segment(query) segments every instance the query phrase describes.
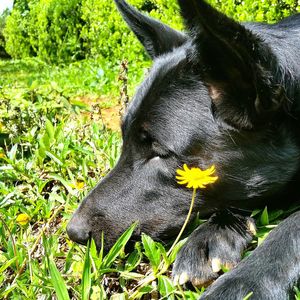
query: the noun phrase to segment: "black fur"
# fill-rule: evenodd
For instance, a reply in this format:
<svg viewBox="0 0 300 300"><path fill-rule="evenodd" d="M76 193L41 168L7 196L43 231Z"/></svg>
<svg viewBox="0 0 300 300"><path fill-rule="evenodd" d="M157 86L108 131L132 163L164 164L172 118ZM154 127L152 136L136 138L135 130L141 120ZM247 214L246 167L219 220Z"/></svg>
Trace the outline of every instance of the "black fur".
<svg viewBox="0 0 300 300"><path fill-rule="evenodd" d="M210 300L233 299L242 299L252 292L251 300L272 300L295 299L291 294L294 285L296 284L300 277L300 212L297 212L285 220L275 229L271 232L263 244L259 247L247 258L242 261L236 268L222 276L204 293L200 299Z"/></svg>
<svg viewBox="0 0 300 300"><path fill-rule="evenodd" d="M139 220L139 228L133 238L138 238L140 232L144 232L159 240L168 240L175 236L181 228L189 207L191 192L175 182L175 170L185 163L205 169L214 163L219 178L217 182L198 193L193 215L199 212L202 216L214 214L207 224L202 225L192 234L176 260L173 273L174 279L182 282L189 279L195 283L206 284L217 277L216 259L226 265L236 265L241 257L241 253L251 239L254 226L246 214L255 208L265 206L282 206L300 198L298 186L300 179L300 15L293 16L273 25L254 23L239 24L214 9L202 0L178 0L187 29L187 33L181 33L140 13L122 0L115 0L122 15L154 61L151 71L137 90L122 123L123 149L118 164L90 193L83 201L69 223L67 230L70 237L77 242L84 243L92 236L100 246L101 231L105 231L106 247L110 247L125 228L135 221ZM299 214L295 214L283 222L252 255L231 271L220 277L206 292L202 299L240 299L252 291L254 299L287 299L291 287L300 277L299 249L300 239L298 232Z"/></svg>

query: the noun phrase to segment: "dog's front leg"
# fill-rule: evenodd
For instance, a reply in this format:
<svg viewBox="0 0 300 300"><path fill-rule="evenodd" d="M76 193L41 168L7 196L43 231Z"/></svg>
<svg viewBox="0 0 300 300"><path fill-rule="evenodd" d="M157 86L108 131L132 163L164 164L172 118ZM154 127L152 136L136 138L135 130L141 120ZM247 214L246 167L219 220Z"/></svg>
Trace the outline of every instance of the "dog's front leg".
<svg viewBox="0 0 300 300"><path fill-rule="evenodd" d="M204 293L200 299L207 300L238 300L243 299L248 295L252 294L250 300L281 300L294 299L294 297L289 297L294 285L296 285L300 277L300 211L292 215L282 222L271 232L262 245L255 249L251 255L245 259L235 268L231 271L223 275Z"/></svg>
<svg viewBox="0 0 300 300"><path fill-rule="evenodd" d="M173 269L173 276L175 283L183 284L188 281L192 282L195 286L206 286L218 277L222 267L223 266L230 269L236 265L241 259L242 252L251 240L255 231L255 225L253 220L249 217L242 216L227 210L215 213L206 223L200 225L189 237L187 242L180 251L177 256Z"/></svg>

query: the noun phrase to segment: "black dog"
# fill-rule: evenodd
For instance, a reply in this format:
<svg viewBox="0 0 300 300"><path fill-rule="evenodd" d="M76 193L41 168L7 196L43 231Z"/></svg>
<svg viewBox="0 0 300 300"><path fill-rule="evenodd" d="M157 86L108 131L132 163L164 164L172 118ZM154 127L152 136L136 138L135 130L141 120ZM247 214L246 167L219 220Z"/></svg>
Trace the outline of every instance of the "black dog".
<svg viewBox="0 0 300 300"><path fill-rule="evenodd" d="M263 206L280 205L288 200L300 199L300 14L290 17L277 24L271 25L253 23L239 24L220 13L201 0L178 0L188 33L178 32L159 22L141 14L122 0L115 1L123 17L154 60L152 69L137 91L122 124L123 145L122 154L117 165L91 192L84 200L74 215L67 228L70 238L83 244L92 236L99 245L102 229L105 233L107 248L111 246L120 234L134 221L139 220L139 231L147 233L157 240L169 240L177 234L186 216L191 198L191 191L176 184L175 170L185 164L206 169L214 163L219 180L199 193L194 210L194 216L198 210L202 215L212 215L209 221L195 230L177 257L173 271L174 279L180 283L189 280L198 285L204 285L217 278L220 264L237 267L220 277L205 293L201 299L241 299L253 291L252 299L287 299L291 289L300 277L300 212L292 215L279 225L253 254L239 264L242 252L252 237L255 227L249 215L252 209Z"/></svg>

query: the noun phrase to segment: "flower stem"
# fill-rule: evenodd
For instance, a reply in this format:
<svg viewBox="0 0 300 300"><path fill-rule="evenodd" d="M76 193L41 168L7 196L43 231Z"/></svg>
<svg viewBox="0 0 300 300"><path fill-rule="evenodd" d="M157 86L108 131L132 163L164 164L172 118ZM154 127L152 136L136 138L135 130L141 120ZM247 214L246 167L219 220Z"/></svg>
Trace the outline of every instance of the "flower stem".
<svg viewBox="0 0 300 300"><path fill-rule="evenodd" d="M190 219L192 212L195 200L197 188L194 188L193 190L192 199L190 205L189 211L187 215L184 223L177 237L169 250L167 254L168 257L180 239Z"/></svg>
<svg viewBox="0 0 300 300"><path fill-rule="evenodd" d="M167 266L161 261L160 266L159 264L158 270L161 270L157 273L153 272L150 272L148 276L133 289L137 289L134 292L132 289L132 293L133 294L129 295L129 299L135 299L139 293L141 288L151 283L152 282L162 274L164 274L167 270L168 264ZM181 229L174 242L169 250L167 254L167 258L169 256L180 239L190 219L194 204L196 195L197 188L193 189L192 199L191 201L189 210L184 223Z"/></svg>

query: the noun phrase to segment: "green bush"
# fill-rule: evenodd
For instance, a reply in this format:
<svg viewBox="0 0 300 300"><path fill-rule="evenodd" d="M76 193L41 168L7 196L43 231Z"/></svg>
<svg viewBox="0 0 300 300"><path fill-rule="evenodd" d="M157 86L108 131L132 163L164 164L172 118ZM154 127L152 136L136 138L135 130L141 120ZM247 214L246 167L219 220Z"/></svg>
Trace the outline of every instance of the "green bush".
<svg viewBox="0 0 300 300"><path fill-rule="evenodd" d="M209 0L210 3L221 11L237 20L242 21L255 21L273 23L296 12L300 12L300 1L296 0L225 0Z"/></svg>
<svg viewBox="0 0 300 300"><path fill-rule="evenodd" d="M5 27L6 21L7 18L9 14L9 10L7 9L5 10L4 10L0 16L0 58L7 58L9 57L5 49L5 39L3 33Z"/></svg>
<svg viewBox="0 0 300 300"><path fill-rule="evenodd" d="M6 40L6 50L14 58L22 58L30 56L36 56L45 61L55 63L68 62L88 58L99 58L107 60L114 65L118 65L123 58L129 59L130 67L134 72L134 77L139 78L143 72L143 66L148 65L145 53L137 40L127 27L117 10L113 1L101 0L18 0L14 6L11 14L7 19L4 35ZM298 0L210 0L211 4L233 18L240 20L274 22L292 13L300 10L300 4ZM131 0L130 4L177 29L182 29L182 23L178 11L177 1L173 0Z"/></svg>
<svg viewBox="0 0 300 300"><path fill-rule="evenodd" d="M81 0L33 0L29 0L28 5L16 5L8 19L4 34L7 41L6 48L12 57L17 58L22 58L30 56L37 56L42 59L51 62L67 62L89 57L99 57L108 58L113 61L124 57L141 60L145 59L141 46L122 20L117 10L113 1ZM173 0L152 2L141 0L134 0L133 3L137 8L149 10L150 14L163 20L167 21L176 27L180 26L179 16L176 12L176 6Z"/></svg>
<svg viewBox="0 0 300 300"><path fill-rule="evenodd" d="M99 56L115 58L119 58L123 56L142 57L141 47L122 21L113 1L97 0L19 0L15 6L8 20L5 32L8 52L14 57L22 57L32 55L36 55L43 59L48 59L52 61L61 61L72 60L89 56ZM217 0L210 0L211 4L227 14L239 20L252 20L274 22L298 10L300 6L297 0L243 0L229 0L225 1ZM131 3L139 9L147 12L154 17L158 18L176 28L182 28L176 0L132 0Z"/></svg>
<svg viewBox="0 0 300 300"><path fill-rule="evenodd" d="M58 62L76 60L83 57L80 37L80 33L82 28L81 15L81 0L44 0L34 1L30 0L27 6L21 5L14 6L12 13L8 18L6 27L4 33L7 41L6 48L13 58L22 58L30 56L37 56L45 61L54 62Z"/></svg>

